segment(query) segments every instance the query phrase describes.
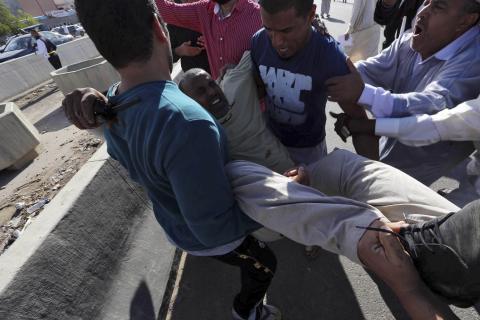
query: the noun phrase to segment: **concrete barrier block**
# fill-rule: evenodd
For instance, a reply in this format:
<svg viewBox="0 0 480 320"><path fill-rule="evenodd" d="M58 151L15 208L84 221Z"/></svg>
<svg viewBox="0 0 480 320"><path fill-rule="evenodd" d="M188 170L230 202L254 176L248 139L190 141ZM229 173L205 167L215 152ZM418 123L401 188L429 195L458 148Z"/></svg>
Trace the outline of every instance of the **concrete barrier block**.
<svg viewBox="0 0 480 320"><path fill-rule="evenodd" d="M87 60L61 68L51 73L52 78L56 83L58 87L65 95L77 88L88 87L92 87L102 92L107 90L111 84L120 81L120 78L118 73L102 56Z"/></svg>
<svg viewBox="0 0 480 320"><path fill-rule="evenodd" d="M28 160L32 160L33 153L32 152L40 143L38 131L28 120L14 103L0 104L0 171L11 166L21 160L24 162L26 156L31 155Z"/></svg>
<svg viewBox="0 0 480 320"><path fill-rule="evenodd" d="M51 79L50 73L53 69L47 60L34 54L25 56L2 63L0 63L0 95L0 102L26 91L42 83ZM69 65L99 56L98 52L92 41L88 37L84 37L58 46L58 53L63 65Z"/></svg>

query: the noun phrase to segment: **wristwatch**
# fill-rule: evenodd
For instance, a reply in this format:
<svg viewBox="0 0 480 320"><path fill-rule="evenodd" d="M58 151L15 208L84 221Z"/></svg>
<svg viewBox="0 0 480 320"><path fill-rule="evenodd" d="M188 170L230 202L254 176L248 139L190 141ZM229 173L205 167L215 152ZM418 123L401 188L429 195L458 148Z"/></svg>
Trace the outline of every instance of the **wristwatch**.
<svg viewBox="0 0 480 320"><path fill-rule="evenodd" d="M344 142L346 142L348 137L352 135L348 127L348 124L351 118L351 117L344 113L336 114L335 114L331 112L330 113L335 119L336 117L336 121L334 125L335 132L337 133Z"/></svg>

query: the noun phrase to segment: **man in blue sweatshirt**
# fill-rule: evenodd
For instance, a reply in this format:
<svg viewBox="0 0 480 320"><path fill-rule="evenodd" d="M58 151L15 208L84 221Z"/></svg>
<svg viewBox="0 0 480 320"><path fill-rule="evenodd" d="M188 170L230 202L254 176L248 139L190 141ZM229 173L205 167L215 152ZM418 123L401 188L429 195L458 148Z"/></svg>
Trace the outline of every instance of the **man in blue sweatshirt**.
<svg viewBox="0 0 480 320"><path fill-rule="evenodd" d="M242 212L234 199L229 182L223 168L228 159L224 134L211 116L193 100L182 93L171 80L172 58L168 33L153 1L149 0L84 0L75 2L79 18L98 50L118 71L121 76L121 83L110 88L108 95L109 101L115 103L135 103L130 108L118 113L116 119L105 131L109 154L127 169L131 177L145 187L152 202L156 218L172 243L193 255L210 256L225 263L240 267L242 276L241 292L235 298L232 311L234 319L280 319L279 310L262 302L276 268L276 258L269 248L249 234L262 227Z"/></svg>

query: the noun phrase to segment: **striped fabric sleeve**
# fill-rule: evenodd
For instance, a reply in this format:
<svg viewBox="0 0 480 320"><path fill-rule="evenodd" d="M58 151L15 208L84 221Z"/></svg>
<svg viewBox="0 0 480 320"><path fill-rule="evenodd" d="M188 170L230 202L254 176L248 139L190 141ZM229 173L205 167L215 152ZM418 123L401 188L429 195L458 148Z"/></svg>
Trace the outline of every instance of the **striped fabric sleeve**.
<svg viewBox="0 0 480 320"><path fill-rule="evenodd" d="M191 3L176 4L172 1L164 0L156 0L157 5L160 13L163 19L166 23L190 29L201 33L201 19L202 11L206 11L209 2L204 0Z"/></svg>

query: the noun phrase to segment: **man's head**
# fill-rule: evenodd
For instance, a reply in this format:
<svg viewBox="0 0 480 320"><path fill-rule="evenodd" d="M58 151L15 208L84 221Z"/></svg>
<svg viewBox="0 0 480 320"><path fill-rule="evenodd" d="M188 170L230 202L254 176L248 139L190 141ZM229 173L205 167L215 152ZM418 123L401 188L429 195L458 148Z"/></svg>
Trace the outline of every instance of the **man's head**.
<svg viewBox="0 0 480 320"><path fill-rule="evenodd" d="M293 56L306 45L311 33L311 25L314 18L316 7L313 3L313 0L260 0L261 12L262 21L271 41L272 45L280 57L286 59Z"/></svg>
<svg viewBox="0 0 480 320"><path fill-rule="evenodd" d="M195 68L187 71L183 76L179 83L179 88L187 95L196 101L216 118L220 118L226 115L230 107L229 103L222 90L218 84L211 77L204 69Z"/></svg>
<svg viewBox="0 0 480 320"><path fill-rule="evenodd" d="M79 19L100 53L117 69L121 69L133 64L146 62L152 58L167 59L170 67L172 63L170 47L167 30L159 15L154 0L76 0L75 3ZM159 50L153 55L154 50Z"/></svg>
<svg viewBox="0 0 480 320"><path fill-rule="evenodd" d="M38 31L34 29L33 29L29 31L31 32L30 33L33 38L38 39L40 38L40 35Z"/></svg>
<svg viewBox="0 0 480 320"><path fill-rule="evenodd" d="M480 15L480 3L475 0L426 0L424 4L426 6L418 13L416 23L413 30L412 47L415 51L419 52L424 60L434 54L453 41L478 22Z"/></svg>

